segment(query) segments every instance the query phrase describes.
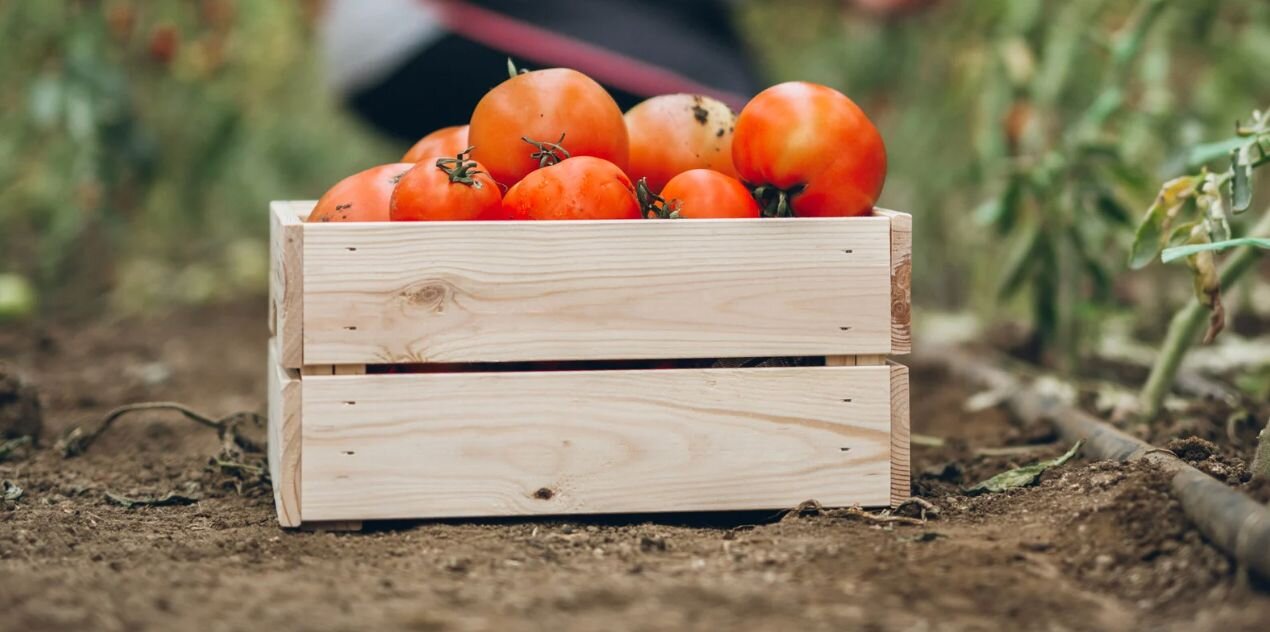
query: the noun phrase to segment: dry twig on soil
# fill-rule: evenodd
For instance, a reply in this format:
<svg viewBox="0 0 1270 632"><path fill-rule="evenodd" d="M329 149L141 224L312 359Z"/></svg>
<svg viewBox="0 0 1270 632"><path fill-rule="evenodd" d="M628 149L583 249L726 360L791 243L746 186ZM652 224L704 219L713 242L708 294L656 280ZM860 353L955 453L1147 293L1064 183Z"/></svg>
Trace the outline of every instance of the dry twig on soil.
<svg viewBox="0 0 1270 632"><path fill-rule="evenodd" d="M1015 415L1028 422L1051 421L1066 441L1082 440L1089 456L1120 461L1146 460L1171 476L1171 486L1185 513L1208 539L1239 563L1265 578L1270 578L1270 509L1238 491L1190 466L1175 455L1122 432L1104 421L1016 378L1011 372L1001 368L1004 359L984 360L990 353L927 347L917 361L944 367L952 374L971 382L1011 393L1004 403Z"/></svg>

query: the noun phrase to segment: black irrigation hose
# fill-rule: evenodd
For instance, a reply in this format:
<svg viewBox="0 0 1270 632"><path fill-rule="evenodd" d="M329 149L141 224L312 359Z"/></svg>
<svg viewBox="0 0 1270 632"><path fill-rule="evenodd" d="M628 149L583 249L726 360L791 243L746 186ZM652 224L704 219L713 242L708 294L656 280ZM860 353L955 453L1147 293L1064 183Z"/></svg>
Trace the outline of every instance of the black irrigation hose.
<svg viewBox="0 0 1270 632"><path fill-rule="evenodd" d="M1187 464L1170 451L1160 449L1122 432L1106 422L1055 397L1038 391L1001 367L1003 363L988 352L969 352L959 349L941 349L927 352L917 358L918 362L942 367L957 377L1010 395L1003 401L1013 413L1028 422L1050 421L1066 441L1085 440L1084 452L1096 458L1122 461L1146 460L1171 475L1171 486L1185 513L1206 537L1240 564L1264 578L1270 579L1270 508Z"/></svg>

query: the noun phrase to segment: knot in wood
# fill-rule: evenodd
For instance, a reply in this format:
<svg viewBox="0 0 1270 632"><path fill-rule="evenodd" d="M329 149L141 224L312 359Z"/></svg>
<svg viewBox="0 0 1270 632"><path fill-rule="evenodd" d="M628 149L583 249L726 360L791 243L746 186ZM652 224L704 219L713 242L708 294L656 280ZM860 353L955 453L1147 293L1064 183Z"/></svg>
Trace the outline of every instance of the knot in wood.
<svg viewBox="0 0 1270 632"><path fill-rule="evenodd" d="M453 294L453 288L451 284L440 280L434 280L421 283L408 288L400 294L408 305L420 308L437 313L444 312L445 305L450 301Z"/></svg>

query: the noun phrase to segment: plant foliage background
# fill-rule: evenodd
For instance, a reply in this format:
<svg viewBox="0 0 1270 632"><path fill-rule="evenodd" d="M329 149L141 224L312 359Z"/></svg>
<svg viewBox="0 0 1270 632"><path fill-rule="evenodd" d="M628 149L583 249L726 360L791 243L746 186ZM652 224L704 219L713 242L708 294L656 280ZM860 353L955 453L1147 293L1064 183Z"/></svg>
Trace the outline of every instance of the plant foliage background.
<svg viewBox="0 0 1270 632"><path fill-rule="evenodd" d="M759 0L739 4L736 18L769 80L806 79L836 86L860 102L882 127L892 159L883 205L911 211L917 217L915 298L927 307L968 308L988 317L1017 317L1029 326L1036 352L1062 358L1085 344L1109 318L1132 310L1134 328L1157 332L1191 291L1184 266L1156 266L1132 273L1126 265L1136 226L1163 182L1206 165L1225 169L1226 140L1254 108L1270 106L1270 4L1260 0L937 0L886 13L861 7L888 3L829 0ZM0 294L11 315L128 313L264 291L266 280L266 204L269 199L314 198L343 175L397 158L403 148L376 136L342 112L322 83L313 34L317 1L43 0L0 4L1 72L10 88L0 93Z"/></svg>

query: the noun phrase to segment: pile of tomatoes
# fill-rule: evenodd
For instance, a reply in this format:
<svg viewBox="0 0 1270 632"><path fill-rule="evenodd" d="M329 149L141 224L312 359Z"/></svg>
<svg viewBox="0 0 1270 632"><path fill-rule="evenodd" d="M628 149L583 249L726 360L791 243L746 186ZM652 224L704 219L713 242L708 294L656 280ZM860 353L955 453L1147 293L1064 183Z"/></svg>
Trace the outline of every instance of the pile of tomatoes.
<svg viewBox="0 0 1270 632"><path fill-rule="evenodd" d="M804 82L782 83L760 92L735 116L725 104L706 96L679 94L658 96L640 103L624 115L604 88L586 75L571 69L555 68L515 74L488 92L476 106L469 125L440 129L424 137L397 163L378 166L344 179L323 195L308 221L520 220L726 218L848 216L869 214L882 189L886 171L886 152L878 129L852 100L832 88Z"/></svg>

